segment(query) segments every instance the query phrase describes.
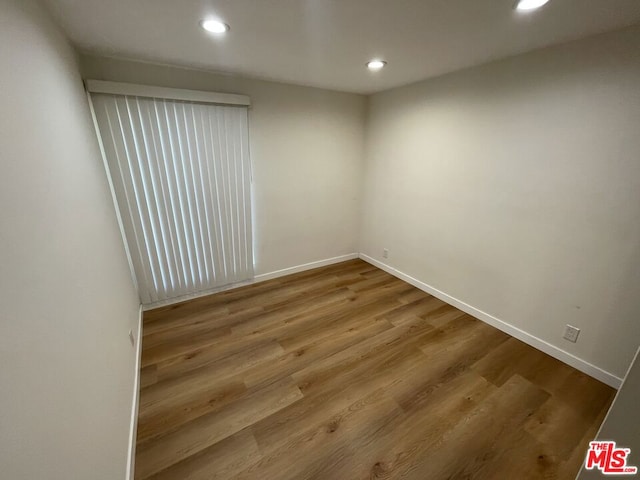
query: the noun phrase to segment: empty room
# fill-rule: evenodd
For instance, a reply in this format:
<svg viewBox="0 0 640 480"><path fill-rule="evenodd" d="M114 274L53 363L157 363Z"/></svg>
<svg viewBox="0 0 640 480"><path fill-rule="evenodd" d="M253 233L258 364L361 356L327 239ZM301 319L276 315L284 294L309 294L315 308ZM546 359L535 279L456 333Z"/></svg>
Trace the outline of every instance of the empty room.
<svg viewBox="0 0 640 480"><path fill-rule="evenodd" d="M640 231L640 0L0 0L0 458L0 478L8 480L350 480L354 479L481 480L637 478L640 461Z"/></svg>

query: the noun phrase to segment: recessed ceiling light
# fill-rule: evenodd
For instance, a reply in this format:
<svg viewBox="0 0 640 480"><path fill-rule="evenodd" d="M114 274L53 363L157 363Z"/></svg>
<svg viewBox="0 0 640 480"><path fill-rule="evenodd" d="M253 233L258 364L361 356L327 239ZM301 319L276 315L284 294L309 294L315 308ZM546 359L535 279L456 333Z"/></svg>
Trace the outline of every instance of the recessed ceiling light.
<svg viewBox="0 0 640 480"><path fill-rule="evenodd" d="M522 11L527 11L536 9L541 7L550 1L548 0L519 0L516 9Z"/></svg>
<svg viewBox="0 0 640 480"><path fill-rule="evenodd" d="M202 20L200 24L202 28L209 32L217 34L222 34L230 30L229 25L218 20L212 19Z"/></svg>
<svg viewBox="0 0 640 480"><path fill-rule="evenodd" d="M388 62L381 60L375 59L373 60L372 60L367 63L367 67L371 70L375 70L374 71L382 69L386 64Z"/></svg>

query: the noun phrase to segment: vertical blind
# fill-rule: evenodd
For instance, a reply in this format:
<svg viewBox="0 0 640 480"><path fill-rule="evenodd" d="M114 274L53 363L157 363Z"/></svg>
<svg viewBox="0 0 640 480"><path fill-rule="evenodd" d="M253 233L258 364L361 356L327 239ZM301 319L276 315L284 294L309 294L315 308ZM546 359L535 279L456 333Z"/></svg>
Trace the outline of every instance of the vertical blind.
<svg viewBox="0 0 640 480"><path fill-rule="evenodd" d="M253 269L247 108L134 96L92 93L91 98L133 265L142 304L149 305L194 294L252 278Z"/></svg>

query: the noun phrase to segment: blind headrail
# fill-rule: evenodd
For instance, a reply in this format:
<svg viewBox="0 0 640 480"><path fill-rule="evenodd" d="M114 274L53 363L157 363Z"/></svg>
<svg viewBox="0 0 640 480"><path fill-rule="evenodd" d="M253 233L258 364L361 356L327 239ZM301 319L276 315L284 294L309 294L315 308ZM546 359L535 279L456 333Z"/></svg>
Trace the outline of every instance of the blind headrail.
<svg viewBox="0 0 640 480"><path fill-rule="evenodd" d="M103 93L117 95L123 95L153 98L158 98L185 101L223 105L250 106L250 98L244 95L212 92L185 89L181 89L117 82L86 79L85 86L87 91L93 93Z"/></svg>

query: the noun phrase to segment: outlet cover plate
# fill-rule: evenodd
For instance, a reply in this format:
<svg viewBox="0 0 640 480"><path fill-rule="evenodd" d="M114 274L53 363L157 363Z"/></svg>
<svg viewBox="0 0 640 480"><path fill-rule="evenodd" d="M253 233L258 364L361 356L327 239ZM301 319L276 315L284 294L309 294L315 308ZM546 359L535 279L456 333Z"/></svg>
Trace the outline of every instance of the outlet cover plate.
<svg viewBox="0 0 640 480"><path fill-rule="evenodd" d="M576 343L580 332L580 329L574 326L567 324L563 338L573 343Z"/></svg>

